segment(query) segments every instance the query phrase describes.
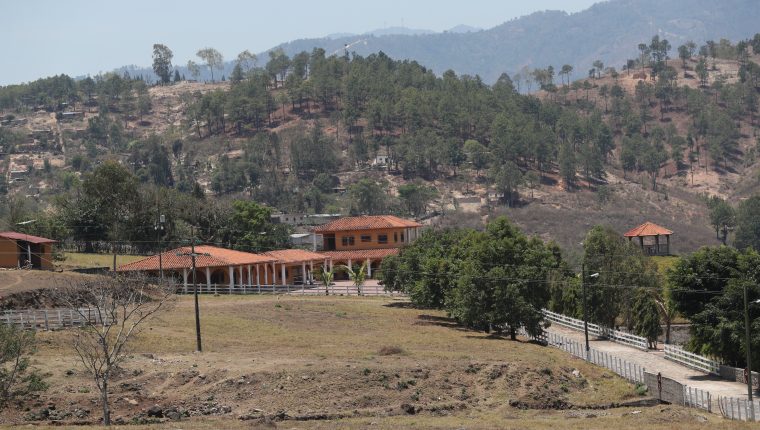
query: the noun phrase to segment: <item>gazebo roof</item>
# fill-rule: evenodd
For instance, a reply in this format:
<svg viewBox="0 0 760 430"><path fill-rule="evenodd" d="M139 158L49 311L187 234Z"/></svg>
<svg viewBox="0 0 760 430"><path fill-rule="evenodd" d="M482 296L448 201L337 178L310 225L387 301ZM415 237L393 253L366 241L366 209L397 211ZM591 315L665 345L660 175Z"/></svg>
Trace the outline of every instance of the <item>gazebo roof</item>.
<svg viewBox="0 0 760 430"><path fill-rule="evenodd" d="M630 230L624 234L624 237L643 237L650 236L666 235L671 235L674 233L672 231L653 223L649 222L645 222L645 223L641 225Z"/></svg>

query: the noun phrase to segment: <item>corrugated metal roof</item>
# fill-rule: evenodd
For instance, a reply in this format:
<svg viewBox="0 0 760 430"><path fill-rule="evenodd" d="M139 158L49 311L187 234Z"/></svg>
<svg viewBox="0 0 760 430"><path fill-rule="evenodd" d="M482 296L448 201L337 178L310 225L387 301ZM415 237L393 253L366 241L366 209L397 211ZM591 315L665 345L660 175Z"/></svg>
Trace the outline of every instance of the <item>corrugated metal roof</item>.
<svg viewBox="0 0 760 430"><path fill-rule="evenodd" d="M275 262L277 259L264 255L250 253L205 245L194 246L196 254L208 254L196 256L196 268L233 266L259 264ZM179 254L187 254L191 252L191 247L187 246L174 249L161 254L162 264L164 269L179 269L192 267L192 258L188 255L176 255ZM159 256L156 255L117 267L117 271L140 271L159 270Z"/></svg>
<svg viewBox="0 0 760 430"><path fill-rule="evenodd" d="M391 228L406 228L421 227L422 225L414 221L404 219L390 215L381 215L377 216L366 216L348 217L342 218L320 226L315 227L312 231L322 233L327 232L358 230L367 230Z"/></svg>
<svg viewBox="0 0 760 430"><path fill-rule="evenodd" d="M50 239L16 232L12 232L0 232L0 237L12 240L19 240L37 244L56 243L57 241Z"/></svg>
<svg viewBox="0 0 760 430"><path fill-rule="evenodd" d="M634 237L649 236L666 235L670 235L674 233L672 231L653 223L649 222L645 222L645 223L641 225L630 230L624 234L624 237Z"/></svg>

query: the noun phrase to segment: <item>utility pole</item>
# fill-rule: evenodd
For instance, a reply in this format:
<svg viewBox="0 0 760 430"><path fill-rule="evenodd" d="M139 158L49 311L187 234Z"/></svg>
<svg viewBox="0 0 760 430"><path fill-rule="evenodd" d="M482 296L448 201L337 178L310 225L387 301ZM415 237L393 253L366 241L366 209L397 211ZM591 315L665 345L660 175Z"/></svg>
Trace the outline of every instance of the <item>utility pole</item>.
<svg viewBox="0 0 760 430"><path fill-rule="evenodd" d="M585 342L586 358L588 361L590 354L590 348L588 332L588 327L587 304L587 299L585 277L585 261L582 265L581 276L581 281L583 300L583 310L584 330Z"/></svg>
<svg viewBox="0 0 760 430"><path fill-rule="evenodd" d="M196 332L197 352L202 352L201 325L200 324L199 299L198 290L196 279L196 256L202 255L209 256L207 253L201 254L196 254L194 246L195 241L194 228L195 227L191 226L191 253L178 253L177 256L190 256L192 264L192 279L194 295L195 322Z"/></svg>
<svg viewBox="0 0 760 430"><path fill-rule="evenodd" d="M746 361L748 400L750 408L750 417L753 422L755 419L755 414L753 401L752 386L751 350L750 322L749 319L747 292L747 284L745 281L743 291L744 310L746 345Z"/></svg>
<svg viewBox="0 0 760 430"><path fill-rule="evenodd" d="M158 208L158 216L157 223L155 227L157 234L157 238L159 261L159 265L160 279L162 283L164 279L163 267L162 262L162 255L163 249L161 245L162 234L164 230L165 216L162 214L160 214L160 208Z"/></svg>

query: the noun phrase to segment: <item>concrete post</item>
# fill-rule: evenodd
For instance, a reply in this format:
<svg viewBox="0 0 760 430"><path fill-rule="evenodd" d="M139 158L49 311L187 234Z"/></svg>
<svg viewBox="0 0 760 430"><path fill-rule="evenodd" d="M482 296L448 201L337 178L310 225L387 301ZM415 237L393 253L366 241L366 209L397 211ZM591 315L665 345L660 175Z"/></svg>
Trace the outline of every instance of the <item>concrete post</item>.
<svg viewBox="0 0 760 430"><path fill-rule="evenodd" d="M372 277L372 274L371 261L368 257L366 261L367 267L367 277L370 278Z"/></svg>
<svg viewBox="0 0 760 430"><path fill-rule="evenodd" d="M239 282L239 286L241 290L243 290L245 285L243 279L243 266L238 266Z"/></svg>
<svg viewBox="0 0 760 430"><path fill-rule="evenodd" d="M183 268L183 287L184 293L187 293L187 289L188 285L187 283L188 273L187 268Z"/></svg>
<svg viewBox="0 0 760 430"><path fill-rule="evenodd" d="M305 285L307 280L306 266L306 262L302 262L302 281L303 285Z"/></svg>
<svg viewBox="0 0 760 430"><path fill-rule="evenodd" d="M256 283L257 287L260 287L261 283L260 282L260 271L258 263L255 267L256 273Z"/></svg>
<svg viewBox="0 0 760 430"><path fill-rule="evenodd" d="M206 279L207 289L209 293L211 290L211 274L210 269L208 266L205 271L206 273Z"/></svg>
<svg viewBox="0 0 760 430"><path fill-rule="evenodd" d="M249 265L247 267L247 276L248 274L247 281L247 285L250 289L252 286L252 267L253 266Z"/></svg>
<svg viewBox="0 0 760 430"><path fill-rule="evenodd" d="M286 286L287 284L286 268L284 263L282 263L281 266L281 282L283 286Z"/></svg>
<svg viewBox="0 0 760 430"><path fill-rule="evenodd" d="M229 278L229 284L230 294L234 288L234 270L233 266L228 266Z"/></svg>

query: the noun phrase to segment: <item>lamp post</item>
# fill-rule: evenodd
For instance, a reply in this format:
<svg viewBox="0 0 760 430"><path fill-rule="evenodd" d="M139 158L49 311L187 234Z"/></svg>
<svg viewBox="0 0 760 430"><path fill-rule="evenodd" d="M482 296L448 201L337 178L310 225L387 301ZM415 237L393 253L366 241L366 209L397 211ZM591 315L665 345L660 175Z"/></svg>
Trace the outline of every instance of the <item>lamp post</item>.
<svg viewBox="0 0 760 430"><path fill-rule="evenodd" d="M581 277L581 281L583 300L583 309L584 331L585 340L586 358L587 362L590 358L590 347L588 331L587 299L586 289L585 274L585 263L582 263ZM589 277L594 278L599 277L599 272L589 275Z"/></svg>

